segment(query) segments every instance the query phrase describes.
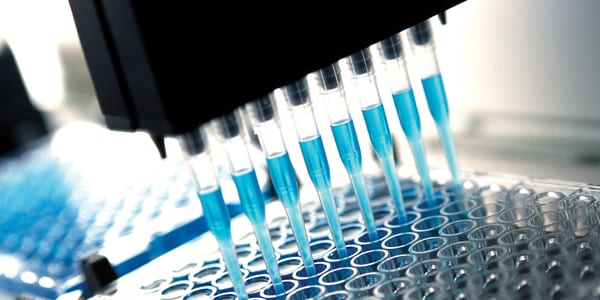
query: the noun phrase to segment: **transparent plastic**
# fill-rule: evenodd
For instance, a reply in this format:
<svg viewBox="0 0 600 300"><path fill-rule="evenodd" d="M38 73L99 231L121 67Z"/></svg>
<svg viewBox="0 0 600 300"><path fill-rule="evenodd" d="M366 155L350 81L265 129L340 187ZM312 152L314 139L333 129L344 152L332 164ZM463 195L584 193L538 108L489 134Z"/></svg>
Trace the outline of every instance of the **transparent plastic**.
<svg viewBox="0 0 600 300"><path fill-rule="evenodd" d="M294 83L285 86L284 90L287 106L292 115L297 134L297 138L305 164L309 174L311 181L316 189L322 204L332 237L340 257L346 256L347 252L336 205L333 194L331 182L331 172L321 135L318 129L309 96L307 79L304 78Z"/></svg>
<svg viewBox="0 0 600 300"><path fill-rule="evenodd" d="M302 210L299 199L299 191L298 180L280 130L277 109L272 94L269 94L264 97L258 99L246 105L246 109L252 126L255 133L258 137L261 148L266 158L271 181L277 194L283 205L286 211L287 217L294 233L295 238L293 242L297 243L304 265L308 274L315 274L314 263L305 226L303 221Z"/></svg>
<svg viewBox="0 0 600 300"><path fill-rule="evenodd" d="M426 198L432 206L435 200L435 196L430 176L425 150L422 139L420 117L404 57L400 35L396 34L378 43L380 54L384 62L385 72L387 76L391 93L401 127L409 143L416 167L425 192Z"/></svg>
<svg viewBox="0 0 600 300"><path fill-rule="evenodd" d="M460 168L454 143L449 121L449 107L443 80L438 64L433 37L433 31L429 20L425 20L413 26L406 30L411 47L416 58L417 58L421 81L430 113L436 124L441 141L444 149L453 181L459 194L462 194L461 189L461 180Z"/></svg>
<svg viewBox="0 0 600 300"><path fill-rule="evenodd" d="M339 68L336 63L316 72L316 76L319 82L321 98L325 103L327 113L329 117L330 125L339 156L348 174L360 207L365 224L371 239L376 239L375 227L375 223L371 206L369 202L369 196L366 189L366 184L364 176L361 151L357 133L347 104Z"/></svg>
<svg viewBox="0 0 600 300"><path fill-rule="evenodd" d="M406 222L406 210L404 202L404 198L397 173L396 164L396 160L394 156L391 133L377 84L374 71L372 65L372 59L369 49L367 48L350 55L347 60L352 73L352 80L361 107L364 120L367 128L369 139L384 172L391 195L396 207L397 217L401 223Z"/></svg>
<svg viewBox="0 0 600 300"><path fill-rule="evenodd" d="M243 212L250 221L252 226L264 260L275 290L279 293L283 292L282 278L279 272L276 255L268 228L265 212L265 206L267 201L264 197L259 185L259 181L249 151L249 143L248 132L242 119L241 109L237 109L232 112L219 117L211 122L212 127L219 142L219 144L226 152L231 170L232 177L239 196Z"/></svg>
<svg viewBox="0 0 600 300"><path fill-rule="evenodd" d="M361 217L343 219L342 225L357 232L345 234L348 256L339 258L329 235L316 235L311 243L324 250L315 252L316 276L308 276L302 267L292 263L288 268L295 268L294 272L282 272L283 282L287 284L285 294L274 295L270 286L262 281L251 286L261 285L262 290L248 289L249 293L259 293L258 298L277 299L318 299L350 296L356 299L386 299L404 297L399 299L496 299L590 299L600 283L597 268L600 261L600 245L596 227L582 235L576 235L576 226L563 226L565 222L574 224L583 218L598 218L596 198L600 195L600 186L500 174L466 173L464 188L466 201L451 195L448 202L437 211L438 216L448 217L447 212L465 211L461 214L454 214L452 222L447 222L435 232L429 232L421 236L404 226L388 226L393 216L377 225L382 239L373 243L366 243L367 229L360 225ZM126 299L136 295L159 299L161 294L174 293L184 298L194 293L204 293L218 296L231 292L231 286L220 290L212 282L201 278L219 278L225 269L217 267L222 261L213 262L205 261L202 256L192 255L202 245L207 245L206 240L189 243L131 274L119 279L113 299ZM369 182L369 192L380 208L394 211L394 204L390 195L379 191L386 178L378 177ZM541 203L535 199L545 198L549 192L561 193L562 204L573 209L558 217L549 210L554 200ZM352 186L335 192L336 201L341 209L357 205L356 198L347 196ZM212 272L183 271L176 274L156 271L187 264ZM437 191L444 190L454 196L453 185L446 177L436 181ZM292 236L290 224L274 225L271 230L288 238ZM281 264L301 258L296 251L280 252L279 260ZM246 269L245 280L267 273L265 267ZM403 188L407 195L418 186L418 182L404 181ZM423 200L415 197L408 200L407 208L409 213ZM321 209L307 211L317 220L325 220L325 215ZM415 214L413 225L437 215L426 217ZM237 248L251 256L260 254L248 250L247 246ZM461 201L475 202L467 205L454 205L452 210L446 208ZM489 210L491 203L503 203L504 209L499 210L493 206ZM319 203L318 198L307 202L307 207ZM320 222L306 224L309 231ZM286 215L273 211L272 218ZM515 207L532 209L515 211ZM489 211L494 218L485 217ZM159 281L163 284L149 285ZM495 214L500 211L511 213ZM527 193L517 192L526 189Z"/></svg>

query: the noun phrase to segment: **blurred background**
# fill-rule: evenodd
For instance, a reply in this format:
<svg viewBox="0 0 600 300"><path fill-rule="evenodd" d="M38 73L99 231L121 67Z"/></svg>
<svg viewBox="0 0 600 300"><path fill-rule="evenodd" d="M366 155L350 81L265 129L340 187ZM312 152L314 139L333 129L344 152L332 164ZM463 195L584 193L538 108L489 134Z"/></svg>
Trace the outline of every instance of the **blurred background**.
<svg viewBox="0 0 600 300"><path fill-rule="evenodd" d="M443 27L437 19L433 23L439 61L445 81L457 149L462 168L466 170L489 171L595 183L600 182L600 86L598 82L600 75L600 21L597 17L600 2L592 0L563 1L559 0L504 1L476 0L462 3L447 12L448 22ZM12 50L32 104L41 112L49 129L54 130L74 121L85 121L103 124L94 91L80 46L68 3L64 0L0 0L0 37ZM433 122L428 113L420 83L414 83L430 165L444 168L446 164ZM400 159L405 164L411 164L412 160L391 105L391 97L382 93L392 128L396 132ZM408 62L412 68L410 56Z"/></svg>

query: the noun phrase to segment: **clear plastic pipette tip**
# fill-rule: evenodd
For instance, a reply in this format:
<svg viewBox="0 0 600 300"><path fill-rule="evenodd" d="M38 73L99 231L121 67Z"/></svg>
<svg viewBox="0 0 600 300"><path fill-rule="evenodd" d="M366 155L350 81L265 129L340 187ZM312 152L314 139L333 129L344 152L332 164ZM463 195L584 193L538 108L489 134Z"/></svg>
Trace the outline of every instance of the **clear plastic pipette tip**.
<svg viewBox="0 0 600 300"><path fill-rule="evenodd" d="M206 139L202 130L198 130L183 135L180 142L183 152L186 157L186 162L194 178L196 185L197 193L202 206L204 215L209 228L216 239L234 288L237 294L239 299L249 299L245 289L245 285L237 259L237 255L231 235L230 218L222 193L218 180L214 172L212 161L207 149Z"/></svg>
<svg viewBox="0 0 600 300"><path fill-rule="evenodd" d="M395 34L379 42L378 47L380 55L383 60L392 92L392 96L395 108L403 131L408 141L425 194L426 200L429 205L435 205L435 194L429 174L425 151L422 139L420 119L409 74L405 62L404 48L399 34Z"/></svg>
<svg viewBox="0 0 600 300"><path fill-rule="evenodd" d="M281 277L279 273L278 265L265 216L265 200L257 178L253 163L248 151L248 140L246 134L246 128L241 119L241 113L239 110L223 116L213 121L213 128L220 139L223 146L227 153L232 170L232 175L240 200L243 210L251 223L265 263L276 293L283 293L284 290Z"/></svg>
<svg viewBox="0 0 600 300"><path fill-rule="evenodd" d="M339 257L347 257L347 251L340 223L338 219L338 213L330 183L323 183L314 185L321 199L321 203L330 227L332 237L337 249ZM306 159L316 161L318 161L326 157L323 144L320 135L314 139L306 141L301 141L302 152ZM316 177L326 176L326 172L330 170L312 169L309 166L309 171ZM306 144L308 148L303 148ZM308 165L317 166L314 164L310 164Z"/></svg>
<svg viewBox="0 0 600 300"><path fill-rule="evenodd" d="M464 191L462 185L461 177L459 169L458 160L454 145L452 133L450 128L447 124L440 127L440 133L442 142L447 158L452 178L453 185L455 186L457 197L459 199L464 199Z"/></svg>
<svg viewBox="0 0 600 300"><path fill-rule="evenodd" d="M316 273L306 230L299 201L299 187L294 169L279 127L278 118L274 99L272 94L268 94L246 105L249 118L255 133L258 137L260 145L266 157L267 164L273 186L281 202L285 209L303 261L306 272L309 276L315 275Z"/></svg>
<svg viewBox="0 0 600 300"><path fill-rule="evenodd" d="M433 184L428 174L429 170L425 158L425 153L423 149L422 140L412 142L411 146L415 160L417 169L420 176L421 183L424 189L426 200L430 207L435 206L435 193L433 188Z"/></svg>
<svg viewBox="0 0 600 300"><path fill-rule="evenodd" d="M219 242L219 246L228 271L233 285L234 285L234 289L238 295L238 299L242 300L247 300L248 296L245 289L244 279L242 278L241 273L237 259L237 254L233 243L230 239L230 241Z"/></svg>
<svg viewBox="0 0 600 300"><path fill-rule="evenodd" d="M299 200L298 187L296 181L296 176L289 158L289 154L286 152L275 157L267 157L267 163L270 168L278 168L271 173L271 179L275 187L276 191L280 194L281 202L286 210L290 224L293 230L307 274L312 276L316 273L309 243L301 210L299 206Z"/></svg>
<svg viewBox="0 0 600 300"><path fill-rule="evenodd" d="M332 190L329 165L325 151L324 145L313 115L312 108L308 91L308 85L306 77L285 87L284 90L288 106L292 112L301 152L311 180L317 191L330 228L329 228L339 256L343 257L347 256L347 252L340 223L338 219L338 214Z"/></svg>
<svg viewBox="0 0 600 300"><path fill-rule="evenodd" d="M424 87L427 100L430 111L435 121L445 153L448 163L453 185L454 185L458 199L463 199L464 193L462 188L462 184L459 165L449 121L447 100L441 74L440 73L422 80Z"/></svg>
<svg viewBox="0 0 600 300"><path fill-rule="evenodd" d="M428 19L411 27L408 31L408 36L414 51L420 54L424 58L422 67L425 71L421 79L425 92L430 112L436 123L447 159L452 178L452 182L455 187L458 199L464 199L464 194L458 161L450 128L448 105L446 97L446 93L437 61L437 57L435 51L432 28Z"/></svg>
<svg viewBox="0 0 600 300"><path fill-rule="evenodd" d="M336 63L319 70L314 74L316 78L325 102L330 121L330 125L340 158L348 174L362 213L365 225L370 238L374 240L378 238L376 231L376 227L370 203L370 199L362 169L362 157L359 143L354 124L347 106L343 84L342 85L340 70Z"/></svg>
<svg viewBox="0 0 600 300"><path fill-rule="evenodd" d="M357 95L361 103L362 111L370 140L373 147L382 165L391 195L392 199L395 204L399 221L406 222L406 214L402 190L396 168L394 157L392 139L383 104L381 99L373 72L373 66L369 49L364 49L353 54L348 57L348 62L352 72L356 89Z"/></svg>

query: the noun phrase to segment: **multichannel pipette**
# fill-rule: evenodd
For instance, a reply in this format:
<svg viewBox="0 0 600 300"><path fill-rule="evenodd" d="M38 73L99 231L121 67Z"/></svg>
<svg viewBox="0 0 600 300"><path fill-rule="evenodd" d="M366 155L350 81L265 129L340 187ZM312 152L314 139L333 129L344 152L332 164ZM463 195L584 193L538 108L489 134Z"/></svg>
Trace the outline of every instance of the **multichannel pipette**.
<svg viewBox="0 0 600 300"><path fill-rule="evenodd" d="M226 206L216 172L209 151L203 127L195 131L187 133L181 136L179 142L185 157L187 165L193 176L198 196L200 200L208 227L216 239L227 270L235 291L239 299L248 299L243 278L232 238L231 227L231 219Z"/></svg>
<svg viewBox="0 0 600 300"><path fill-rule="evenodd" d="M420 61L419 69L421 70L421 80L427 100L429 110L436 124L446 156L454 185L459 196L463 194L461 175L449 121L449 112L445 89L437 60L430 21L426 20L408 29L408 37L415 54Z"/></svg>
<svg viewBox="0 0 600 300"><path fill-rule="evenodd" d="M369 198L362 168L362 157L357 134L346 102L344 90L341 79L338 65L336 63L318 70L315 74L318 80L318 85L325 101L326 109L328 114L333 135L341 160L348 173L361 210L363 215L365 226L372 240L377 239L377 236L373 213L369 202Z"/></svg>
<svg viewBox="0 0 600 300"><path fill-rule="evenodd" d="M253 129L258 138L262 150L265 155L270 176L274 188L286 211L287 216L294 233L300 254L303 260L307 275L311 276L316 274L315 268L312 255L299 201L299 190L298 183L293 166L280 130L278 116L273 95L271 94L265 96L247 104L246 107Z"/></svg>
<svg viewBox="0 0 600 300"><path fill-rule="evenodd" d="M349 56L348 61L352 74L352 78L355 84L357 93L362 109L363 115L371 143L380 162L383 168L392 199L396 207L397 212L397 216L400 222L406 222L406 214L404 205L404 201L395 162L391 134L384 109L376 82L370 53L368 49L364 49Z"/></svg>
<svg viewBox="0 0 600 300"><path fill-rule="evenodd" d="M212 121L212 127L217 138L225 150L228 158L233 180L236 186L243 212L248 218L252 226L269 274L271 278L274 290L277 294L281 294L285 292L270 234L265 215L266 206L264 197L261 190L249 151L248 146L249 139L238 109L221 116Z"/></svg>
<svg viewBox="0 0 600 300"><path fill-rule="evenodd" d="M310 100L307 80L304 78L288 85L283 88L287 104L294 122L297 136L299 143L301 152L310 178L315 187L321 201L337 251L339 257L347 257L347 251L340 222L338 218L338 212L332 190L330 169L321 135L318 129Z"/></svg>
<svg viewBox="0 0 600 300"><path fill-rule="evenodd" d="M396 34L379 42L378 46L383 60L392 94L393 101L395 106L402 129L407 139L413 155L420 180L425 192L426 199L431 206L435 205L435 195L432 182L430 176L423 143L422 139L420 118L405 62L400 35Z"/></svg>

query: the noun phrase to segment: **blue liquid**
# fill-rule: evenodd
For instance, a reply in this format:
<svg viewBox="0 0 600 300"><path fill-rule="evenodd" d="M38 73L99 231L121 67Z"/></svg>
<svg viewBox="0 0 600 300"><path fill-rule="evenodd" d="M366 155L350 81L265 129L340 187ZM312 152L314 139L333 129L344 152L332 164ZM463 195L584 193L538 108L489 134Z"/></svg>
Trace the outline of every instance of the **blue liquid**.
<svg viewBox="0 0 600 300"><path fill-rule="evenodd" d="M429 204L431 206L435 205L435 195L432 183L430 177L424 148L422 140L421 127L419 115L416 104L413 91L411 88L402 92L392 94L397 113L403 130L409 143L421 181L425 190L426 197Z"/></svg>
<svg viewBox="0 0 600 300"><path fill-rule="evenodd" d="M422 79L422 83L427 100L430 112L437 126L448 162L454 185L459 196L463 194L462 186L462 182L460 174L460 170L450 127L449 122L449 113L447 99L441 74Z"/></svg>
<svg viewBox="0 0 600 300"><path fill-rule="evenodd" d="M378 239L373 215L369 201L369 197L367 192L366 185L362 171L362 158L358 138L351 118L343 122L334 124L331 127L338 151L341 159L349 175L362 212L366 228L369 233L369 237L373 240Z"/></svg>
<svg viewBox="0 0 600 300"><path fill-rule="evenodd" d="M254 169L241 173L233 174L233 180L238 191L242 208L254 228L255 234L268 271L273 283L273 287L278 294L284 292L284 289L278 267L278 265L265 216L265 201Z"/></svg>
<svg viewBox="0 0 600 300"><path fill-rule="evenodd" d="M421 126L420 119L414 95L412 88L392 95L397 113L399 118L402 129L406 136L409 141L417 140L421 140Z"/></svg>
<svg viewBox="0 0 600 300"><path fill-rule="evenodd" d="M240 202L243 210L252 223L261 222L265 222L265 202L254 169L250 169L242 173L237 173L232 176L240 198Z"/></svg>
<svg viewBox="0 0 600 300"><path fill-rule="evenodd" d="M393 200L395 204L398 216L400 222L406 222L406 215L400 183L396 171L391 134L388 125L383 105L379 104L362 110L371 143L383 167L387 183Z"/></svg>
<svg viewBox="0 0 600 300"><path fill-rule="evenodd" d="M422 83L427 100L428 106L431 114L434 120L438 126L443 126L448 123L449 119L449 112L447 100L441 74L436 75L422 79Z"/></svg>
<svg viewBox="0 0 600 300"><path fill-rule="evenodd" d="M220 188L216 188L206 192L201 192L198 196L200 200L208 227L214 235L217 240L231 240L230 216L222 195Z"/></svg>
<svg viewBox="0 0 600 300"><path fill-rule="evenodd" d="M299 143L307 169L309 175L319 195L330 229L339 257L347 257L347 252L343 237L341 226L338 218L338 214L331 188L330 177L330 170L323 143L320 135L315 137L300 141Z"/></svg>
<svg viewBox="0 0 600 300"><path fill-rule="evenodd" d="M306 273L310 276L315 275L316 273L309 243L299 203L299 189L294 170L288 152L267 157L267 164L270 176L276 192L284 206L287 212L288 218L293 229L298 246L306 269Z"/></svg>
<svg viewBox="0 0 600 300"><path fill-rule="evenodd" d="M215 237L219 245L220 250L225 262L227 270L239 299L248 299L243 278L241 272L231 234L230 224L231 220L221 192L220 187L210 191L202 192L198 195L203 209L203 213L209 228Z"/></svg>

